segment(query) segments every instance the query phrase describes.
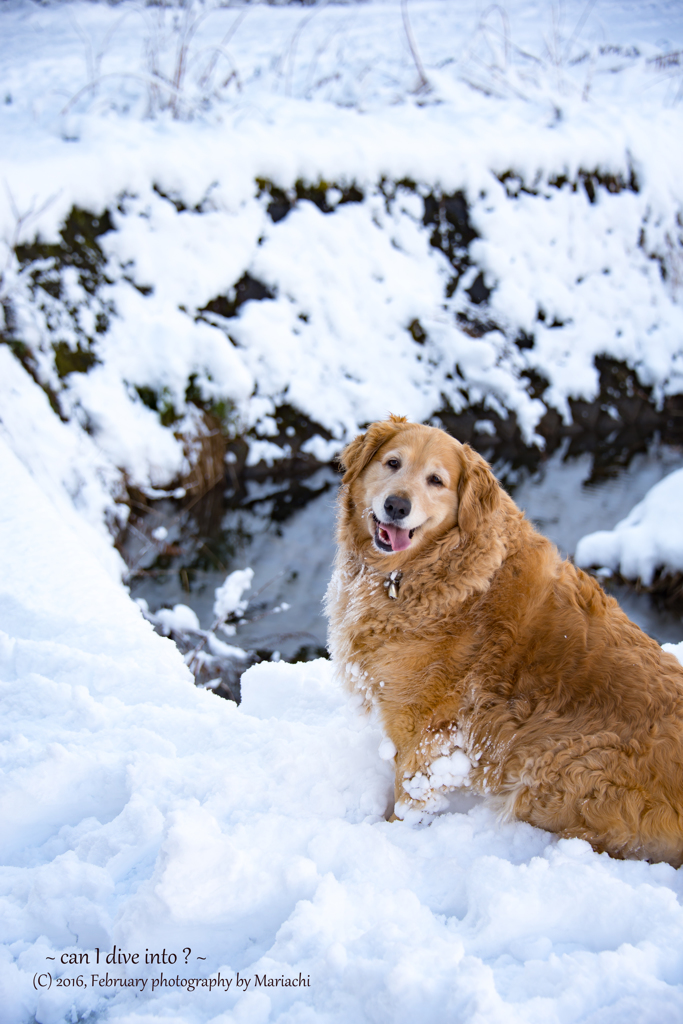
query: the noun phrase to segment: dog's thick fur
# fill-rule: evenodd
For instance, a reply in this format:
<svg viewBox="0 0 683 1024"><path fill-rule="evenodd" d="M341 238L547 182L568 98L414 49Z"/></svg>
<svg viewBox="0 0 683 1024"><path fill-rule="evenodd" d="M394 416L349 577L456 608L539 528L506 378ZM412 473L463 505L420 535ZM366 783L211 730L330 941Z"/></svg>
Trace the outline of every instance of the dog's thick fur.
<svg viewBox="0 0 683 1024"><path fill-rule="evenodd" d="M337 564L327 595L331 652L350 685L378 707L386 733L396 748L395 815L405 817L416 811L423 816L446 805L443 792L463 782L475 792L494 795L507 814L566 837L579 837L614 856L647 858L679 866L683 861L683 667L628 619L592 578L562 559L554 545L538 534L498 483L483 458L442 431L392 417L371 427L344 449L341 458L345 471L339 502ZM382 522L396 495L410 502L403 533ZM447 775L456 751L460 765L470 763L464 779ZM395 600L387 595L392 573L399 581Z"/></svg>

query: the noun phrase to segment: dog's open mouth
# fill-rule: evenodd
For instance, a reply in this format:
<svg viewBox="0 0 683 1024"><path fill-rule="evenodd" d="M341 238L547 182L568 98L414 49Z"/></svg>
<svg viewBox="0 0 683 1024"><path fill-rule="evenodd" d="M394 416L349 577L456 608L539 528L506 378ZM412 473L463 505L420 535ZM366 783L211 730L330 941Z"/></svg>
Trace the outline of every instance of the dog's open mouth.
<svg viewBox="0 0 683 1024"><path fill-rule="evenodd" d="M374 539L376 546L381 550L387 552L396 552L405 550L410 546L413 535L419 527L408 530L394 524L379 522L373 511L372 516L376 525Z"/></svg>

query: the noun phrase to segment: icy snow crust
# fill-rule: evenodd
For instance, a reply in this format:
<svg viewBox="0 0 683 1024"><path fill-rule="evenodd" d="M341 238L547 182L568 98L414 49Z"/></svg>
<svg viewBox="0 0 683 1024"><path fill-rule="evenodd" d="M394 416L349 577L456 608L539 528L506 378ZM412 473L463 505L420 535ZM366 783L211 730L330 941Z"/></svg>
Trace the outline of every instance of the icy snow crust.
<svg viewBox="0 0 683 1024"><path fill-rule="evenodd" d="M126 485L163 490L188 473L203 426L190 391L206 405L222 402L231 432L256 431L248 463L278 461L288 450L273 443L275 407L286 401L332 435L311 437L305 450L327 459L362 425L393 410L422 421L448 402L456 410L479 403L504 415L514 411L526 442L540 443L536 429L547 405L568 418L570 397L596 398L598 382L593 356L603 353L630 364L658 399L683 390L683 266L680 219L683 202L683 127L678 58L662 59L683 41L682 7L674 1L644 6L604 0L575 34L586 4L577 0L558 9L519 0L502 8L412 0L410 16L431 89L416 92L417 76L397 2L375 3L301 11L298 6L215 11L200 24L189 51L188 74L175 98L150 86L149 54L156 51L168 77L174 57L173 11L124 3L38 6L19 1L2 8L0 103L2 284L6 332L30 345L40 379L58 394L63 416L96 442L98 466L88 439L74 453L88 519L100 518L103 486L112 522L115 494ZM105 257L96 291L87 292L73 266L63 270L60 296L35 286L7 247L36 238L54 242L72 206L111 216L114 229L98 238ZM425 196L463 193L474 233L459 280L445 254L429 244L436 224L424 224ZM322 188L329 213L302 198L275 224L258 181L294 197L295 181ZM246 272L273 297L245 303L228 319L199 311L220 295L230 300ZM87 372L57 377L52 344L86 345L97 360ZM476 281L491 291L484 307L470 300ZM529 382L540 374L549 383L541 402ZM140 388L159 396L158 412L143 404ZM161 405L179 416L173 426L161 425ZM473 338L456 315L480 321ZM341 201L352 184L363 201ZM419 344L409 329L417 322L423 335ZM533 335L533 348L515 344Z"/></svg>
<svg viewBox="0 0 683 1024"><path fill-rule="evenodd" d="M156 634L1 440L0 594L3 757L1 897L3 1024L55 1024L93 1013L103 1022L261 1022L272 1021L407 1022L573 1022L676 1021L683 1010L683 918L681 874L667 865L612 861L578 840L562 841L524 824L499 824L484 802L463 813L442 814L425 829L384 821L392 790L392 751L377 726L338 688L329 663L258 665L244 676L241 707L194 687L174 645ZM61 967L61 954L114 949L128 953L163 950L179 957L173 967ZM232 978L229 989L149 988L162 971L166 978ZM150 979L144 991L91 987L91 974L105 975ZM83 976L89 987L35 991L33 979L48 971L54 979ZM310 988L254 988L256 975L310 980ZM237 974L252 981L249 990L236 989Z"/></svg>

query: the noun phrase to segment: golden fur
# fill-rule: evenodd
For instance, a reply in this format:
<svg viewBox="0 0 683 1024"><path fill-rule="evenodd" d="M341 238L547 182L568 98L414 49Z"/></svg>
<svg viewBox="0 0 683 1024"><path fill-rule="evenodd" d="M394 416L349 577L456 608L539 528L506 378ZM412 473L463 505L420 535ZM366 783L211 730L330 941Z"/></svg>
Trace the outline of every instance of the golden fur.
<svg viewBox="0 0 683 1024"><path fill-rule="evenodd" d="M395 815L427 814L448 805L443 794L460 784L497 798L504 813L566 837L579 837L611 855L683 863L683 667L631 622L595 580L560 557L556 548L536 531L497 482L485 460L441 431L393 418L374 424L346 448L341 457L345 472L339 500L338 556L327 597L331 652L350 686L379 708L385 731L396 748ZM405 526L414 531L407 550L382 551L375 541L389 536L376 521L387 495L400 495L412 502ZM388 585L400 573L397 599L389 598Z"/></svg>

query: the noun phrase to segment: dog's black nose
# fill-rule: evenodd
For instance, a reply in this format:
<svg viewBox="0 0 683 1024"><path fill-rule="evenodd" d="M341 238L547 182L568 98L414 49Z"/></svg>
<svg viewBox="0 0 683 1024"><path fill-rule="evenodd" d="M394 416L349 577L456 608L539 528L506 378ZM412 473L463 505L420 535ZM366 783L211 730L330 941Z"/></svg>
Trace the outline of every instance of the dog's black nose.
<svg viewBox="0 0 683 1024"><path fill-rule="evenodd" d="M386 500L384 504L384 511L389 521L398 521L408 516L411 510L411 503L409 499L404 497L400 497L396 495L390 495Z"/></svg>

